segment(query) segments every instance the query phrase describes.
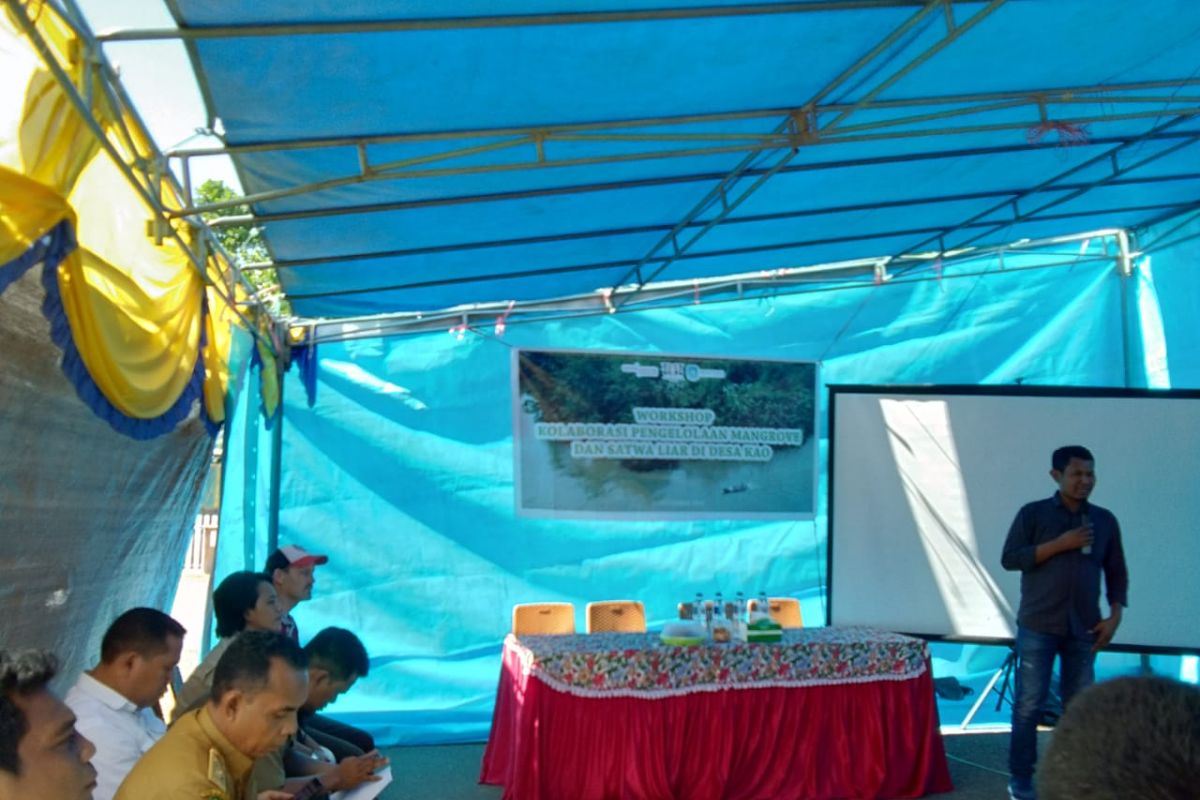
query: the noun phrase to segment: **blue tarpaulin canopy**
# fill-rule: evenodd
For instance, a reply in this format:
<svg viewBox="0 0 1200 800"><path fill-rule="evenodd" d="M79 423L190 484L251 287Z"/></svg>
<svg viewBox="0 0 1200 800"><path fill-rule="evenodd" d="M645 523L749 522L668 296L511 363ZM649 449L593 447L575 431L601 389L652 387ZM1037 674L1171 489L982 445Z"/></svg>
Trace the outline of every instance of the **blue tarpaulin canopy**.
<svg viewBox="0 0 1200 800"><path fill-rule="evenodd" d="M810 621L823 616L825 508L810 522L529 520L514 514L510 347L688 353L820 361L822 383L1029 383L1094 386L1171 386L1166 350L1180 385L1195 384L1195 220L1200 201L1200 7L1193 2L857 0L738 4L686 0L650 2L217 2L167 0L180 29L110 32L102 42L183 37L224 148L174 150L179 164L220 152L233 155L251 210L240 215L237 200L198 209L226 215L211 224L261 226L274 266L298 317L289 324L322 343L319 370L288 373L280 426L268 430L256 412L259 386L244 372L228 436L219 569L258 566L275 540L331 554L313 601L298 609L305 635L335 623L360 632L372 653L372 675L337 708L391 741L442 741L486 736L500 644L513 602L639 597L660 623L681 598L722 585L802 597ZM545 324L446 337L446 317L539 317ZM982 672L971 653L938 653L938 668L967 676ZM383 338L382 333L440 327L440 335Z"/></svg>
<svg viewBox="0 0 1200 800"><path fill-rule="evenodd" d="M588 2L286 2L226 3L168 0L192 55L208 108L223 133L296 314L312 319L427 311L480 302L523 303L611 289L877 257L892 274L931 265L908 257L1104 228L1132 228L1172 216L1200 200L1196 139L1200 138L1200 6L1187 0L1134 5L1120 0L945 2L941 0L841 0L739 4L683 0ZM114 42L154 33L129 31L102 37Z"/></svg>
<svg viewBox="0 0 1200 800"><path fill-rule="evenodd" d="M90 236L139 249L168 234L220 291L178 291L196 331L183 375L211 378L204 401L226 406L218 572L262 567L268 548L287 542L327 554L313 599L295 609L304 640L328 624L354 629L371 652L371 674L333 709L394 743L482 739L490 723L500 647L514 603L560 599L582 610L593 599L640 598L654 627L696 592L762 590L803 600L806 625L823 621L828 577L825 459L812 520L520 518L514 509L513 347L819 362L818 395L831 383L935 383L1167 388L1200 386L1200 149L1200 5L1193 0L1033 0L566 1L165 0L179 27L91 33L75 0L8 0L0 17L8 128L0 133L8 197L0 292L0 391L9 450L0 528L19 530L1 559L0 607L30 622L15 631L22 644L53 644L74 674L93 658L103 629L119 609L167 599L198 502L211 441L201 425L168 419L159 438L134 448L75 400L101 397L102 370L63 355L67 317L34 310L53 306L56 263ZM102 45L179 39L186 42L220 148L179 147L165 154L184 185L167 180ZM122 263L80 271L112 297L94 305L115 320L106 350L88 326L69 336L107 357L129 338L154 357L183 340L153 315L168 305L160 271ZM213 239L183 229L214 214L213 227L254 225L264 232L270 258L245 270L277 270L296 318L269 319L262 293L202 257ZM196 160L230 154L248 198L188 207ZM72 241L74 158L99 146L115 180L89 191ZM935 645L934 669L984 683L997 663L965 645ZM1132 615L1154 578L1134 565ZM1116 480L1147 481L1114 458L1103 461ZM127 358L129 384L142 388L147 360ZM231 353L198 361L201 341ZM181 388L171 400L185 414L194 402ZM129 213L111 188L128 180ZM1044 473L1041 442L1024 455ZM227 290L237 316L212 302ZM811 440L827 456L827 427ZM1194 657L1178 673L1196 680Z"/></svg>

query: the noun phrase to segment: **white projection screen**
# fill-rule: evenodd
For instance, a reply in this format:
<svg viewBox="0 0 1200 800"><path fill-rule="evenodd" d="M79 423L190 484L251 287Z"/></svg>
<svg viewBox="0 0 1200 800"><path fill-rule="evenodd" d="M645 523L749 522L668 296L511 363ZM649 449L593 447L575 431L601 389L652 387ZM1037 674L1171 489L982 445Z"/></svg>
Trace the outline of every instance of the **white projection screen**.
<svg viewBox="0 0 1200 800"><path fill-rule="evenodd" d="M829 623L835 625L869 625L927 637L977 641L1013 640L1019 596L1019 573L1005 571L1000 564L1003 543L1017 510L1026 502L1051 496L1057 488L1049 475L1051 451L1062 445L1082 444L1096 457L1097 485L1091 501L1114 512L1119 520L1130 576L1129 603L1113 647L1148 652L1197 652L1200 642L1200 392L1036 388L830 386L830 482Z"/></svg>

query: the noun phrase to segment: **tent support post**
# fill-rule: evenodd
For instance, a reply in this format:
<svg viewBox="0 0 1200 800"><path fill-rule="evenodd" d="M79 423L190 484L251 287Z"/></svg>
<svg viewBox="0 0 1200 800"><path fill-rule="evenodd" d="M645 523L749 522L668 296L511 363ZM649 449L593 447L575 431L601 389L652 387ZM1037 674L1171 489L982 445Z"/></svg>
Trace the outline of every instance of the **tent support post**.
<svg viewBox="0 0 1200 800"><path fill-rule="evenodd" d="M281 380L279 386L279 403L276 412L278 416L272 429L271 450L270 485L270 497L268 515L267 554L278 548L281 481L281 457L283 442L284 410L284 390L285 381Z"/></svg>
<svg viewBox="0 0 1200 800"><path fill-rule="evenodd" d="M1118 247L1117 264L1120 283L1120 305L1124 374L1124 386L1134 388L1137 371L1135 347L1131 330L1130 303L1136 301L1130 291L1130 282L1132 275L1132 261L1130 253L1128 232L1121 230L1116 235ZM1141 385L1142 381L1138 380L1136 385Z"/></svg>

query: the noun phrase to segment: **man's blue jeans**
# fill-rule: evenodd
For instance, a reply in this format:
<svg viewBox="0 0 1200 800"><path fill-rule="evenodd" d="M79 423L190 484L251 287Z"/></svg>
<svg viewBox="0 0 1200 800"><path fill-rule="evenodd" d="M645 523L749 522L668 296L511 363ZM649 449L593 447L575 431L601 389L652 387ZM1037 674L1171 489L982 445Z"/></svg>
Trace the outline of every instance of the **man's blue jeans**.
<svg viewBox="0 0 1200 800"><path fill-rule="evenodd" d="M1009 763L1010 775L1019 778L1032 778L1037 756L1037 725L1049 691L1055 657L1060 657L1060 693L1064 708L1076 693L1094 682L1094 668L1093 639L1039 633L1022 627L1018 629L1016 647L1018 660L1016 675Z"/></svg>

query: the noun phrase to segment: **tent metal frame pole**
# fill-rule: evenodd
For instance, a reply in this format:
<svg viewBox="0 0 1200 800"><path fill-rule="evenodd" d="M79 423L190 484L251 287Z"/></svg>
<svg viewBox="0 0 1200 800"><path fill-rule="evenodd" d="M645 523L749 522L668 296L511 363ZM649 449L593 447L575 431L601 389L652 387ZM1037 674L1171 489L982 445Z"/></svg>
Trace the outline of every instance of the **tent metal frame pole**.
<svg viewBox="0 0 1200 800"><path fill-rule="evenodd" d="M1117 158L1122 150L1139 144L1189 119L1188 117L1175 117L1137 137L1077 164L1031 188L1011 200L996 204L915 244L910 250L917 250L937 244L940 249L957 249L971 244L986 233L958 242L951 248L943 247L946 237L1011 205L1015 213L1011 217L994 224L993 232L1033 217L1043 211L1073 199L1093 189L1109 183L1125 174L1172 153L1177 150L1194 144L1200 137L1200 132L1186 132L1178 142L1130 165L1118 165ZM1107 160L1112 168L1109 174L1029 211L1019 211L1020 201L1035 194L1054 189L1060 180Z"/></svg>
<svg viewBox="0 0 1200 800"><path fill-rule="evenodd" d="M271 429L271 452L269 498L267 542L267 552L271 553L278 548L281 498L281 475L283 436L283 430L285 421L284 406L284 395L286 381L280 380L278 404L276 410L277 417Z"/></svg>
<svg viewBox="0 0 1200 800"><path fill-rule="evenodd" d="M1180 220L1176 225L1166 232L1160 232L1158 238L1149 244L1142 244L1139 239L1139 249L1144 250L1156 249L1161 241L1180 228L1185 226L1190 222L1200 217L1200 201L1190 203L1180 204L1170 211L1139 224L1134 230L1139 234L1146 232L1149 228L1184 216L1197 211L1197 215L1185 220Z"/></svg>
<svg viewBox="0 0 1200 800"><path fill-rule="evenodd" d="M207 267L180 233L170 223L170 217L158 194L138 180L134 167L129 165L93 114L91 107L59 62L57 56L25 13L20 0L4 0L20 30L34 47L42 61L61 87L66 98L118 170L147 206L160 235L164 233L174 240L204 285L220 296L243 324L257 336L257 328L243 314L238 305L208 273ZM82 39L86 48L90 35L88 31L77 28L74 20L60 14L60 18ZM114 104L114 111L119 118L130 111L120 102ZM104 73L99 80L103 85L107 85L112 75ZM147 144L153 148L152 138L142 130ZM231 262L231 266L240 279L250 285ZM256 312L266 314L266 308L256 307ZM47 4L47 8L60 11L54 4ZM273 343L267 342L268 346L274 354ZM137 148L130 150L136 157Z"/></svg>
<svg viewBox="0 0 1200 800"><path fill-rule="evenodd" d="M804 112L801 107L680 115L548 125L463 129L459 130L330 137L296 140L267 140L216 147L172 148L163 154L168 157L226 156L245 153L272 152L436 141L540 135L553 139L573 134L602 133L606 131L758 119L775 119ZM1185 87L1200 86L1200 77L1177 80L1110 84L933 96L901 99L874 99L860 110L881 110L951 104L985 104L966 108L955 113L975 113L989 105L999 108L1026 105L1071 105L1136 103L1153 104L1200 103L1200 95L1181 96L1177 92ZM853 108L852 104L830 103L815 105L814 112L821 115ZM1177 93L1152 96L1121 96L1120 92L1172 89ZM754 138L750 133L724 134L739 138ZM695 134L699 138L720 138L724 135ZM841 130L854 130L865 126L850 126ZM597 135L596 140L607 141L606 137Z"/></svg>
<svg viewBox="0 0 1200 800"><path fill-rule="evenodd" d="M1176 207L1170 211L1139 225L1133 230L1138 253L1148 253L1176 246L1200 238L1200 230L1172 238L1175 233L1200 220L1200 201ZM1147 240L1143 239L1150 229L1167 222L1173 222L1166 230L1156 231L1156 238Z"/></svg>
<svg viewBox="0 0 1200 800"><path fill-rule="evenodd" d="M1154 240L1145 246L1142 252L1150 253L1160 249L1165 249L1177 246L1182 244L1200 239L1200 231L1173 239L1168 239L1164 237Z"/></svg>
<svg viewBox="0 0 1200 800"><path fill-rule="evenodd" d="M776 287L794 279L806 283L817 277L842 273L851 274L866 272L874 273L876 266L888 260L886 255L797 267L786 267L674 282L664 282L650 286L648 290L670 290L676 286L685 286L690 292L698 288L703 292L713 287L724 287L734 284L752 284L763 283ZM1106 239L1114 235L1117 229L1099 229L1083 233L1035 239L1023 242L971 248L957 253L949 253L942 256L943 261L951 263L958 260L983 257L993 253L1018 252L1033 249L1041 249L1092 239ZM354 324L399 318L418 319L461 314L461 307L449 309L408 312L393 312L337 318L337 323L344 322ZM593 305L598 297L606 294L608 290L598 290L545 301L519 301L514 308L518 310L538 309L547 305L557 308L564 303L573 307ZM502 312L509 307L505 300L469 305L469 310L487 315ZM929 263L938 257L935 252L906 257L918 263Z"/></svg>
<svg viewBox="0 0 1200 800"><path fill-rule="evenodd" d="M281 260L270 262L259 262L241 265L244 273L266 269L292 269L327 264L342 264L386 258L399 258L572 241L662 232L670 229L669 223L656 224L494 240L475 241L452 244ZM825 215L898 208L1004 197L1013 198L1023 190L1011 189L872 203L784 211L727 218L723 224L732 225L806 218ZM1037 220L1064 219L1085 215L1178 208L1176 204L1148 205L1098 209L1074 214L1039 216ZM1113 185L1134 185L1146 183L1160 183L1181 180L1200 180L1199 172L1186 175L1151 176L1114 181ZM1061 184L1054 189L1068 191L1086 184ZM902 230L897 234L920 233L940 228ZM796 246L794 242L780 247ZM572 271L569 266L563 271Z"/></svg>
<svg viewBox="0 0 1200 800"><path fill-rule="evenodd" d="M824 12L916 7L927 4L928 0L816 0L812 2L784 2L634 10L504 15L311 23L281 23L226 25L165 29L124 29L104 33L98 38L103 42L127 42L183 39L187 40L310 35L335 35L398 32L527 27L557 25L604 24L628 22L646 22ZM953 4L957 0L936 0L937 6Z"/></svg>
<svg viewBox="0 0 1200 800"><path fill-rule="evenodd" d="M322 191L373 182L518 172L533 170L613 164L714 155L749 153L748 158L775 149L872 141L903 139L1029 129L1032 121L1015 122L849 136L819 132L810 138L797 133L773 132L765 135L737 134L723 135L728 139L738 139L748 143L713 146L650 150L639 152L556 159L546 157L544 145L554 141L589 141L680 140L691 135L627 136L535 135L379 164L369 164L363 145L359 145L360 172L290 187L248 194L233 200L188 207L172 214L177 217L220 211L232 207L312 194ZM528 160L416 169L421 165L521 147L534 147L533 158ZM1125 114L1107 114L1055 119L1062 124L1085 125L1092 123L1161 118L1163 111L1148 111ZM1200 105L1171 109L1171 114L1200 117ZM905 122L897 120L871 126L901 126ZM971 113L969 109L938 115L943 116ZM721 138L721 134L697 136L706 140Z"/></svg>
<svg viewBox="0 0 1200 800"><path fill-rule="evenodd" d="M1119 231L1116 238L1118 246L1117 262L1120 285L1120 317L1122 337L1124 376L1124 384L1128 389L1135 385L1135 372L1145 376L1144 359L1140 370L1135 366L1136 356L1132 332L1132 322L1130 318L1130 304L1136 301L1136 295L1130 292L1130 284L1133 274L1133 267L1127 231ZM1137 383L1144 386L1144 380Z"/></svg>
<svg viewBox="0 0 1200 800"><path fill-rule="evenodd" d="M136 158L133 167L146 175L146 160L141 157L138 146L126 123L125 114L129 115L143 135L145 145L150 148L153 168L170 183L178 201L184 206L192 204L190 173L186 159L183 160L183 182L181 186L167 167L170 159L156 147L143 118L125 89L119 75L109 62L89 25L85 16L75 0L57 0L65 6L59 15L86 44L89 62L98 65L103 73L100 83L114 109L118 110L117 121L124 136L126 146ZM229 269L251 296L258 294L256 288L241 274L236 261L206 225L193 225L208 242L211 249L221 255ZM261 310L271 316L264 306ZM90 85L84 88L90 91Z"/></svg>
<svg viewBox="0 0 1200 800"><path fill-rule="evenodd" d="M724 172L687 174L587 184L580 184L473 195L467 195L349 206L335 206L294 211L239 215L212 219L206 223L210 228L332 216L387 212L413 209L549 197L720 180ZM1056 148L1056 144L1024 142L1017 144L958 149L788 165L779 170L780 174L787 174L883 165L902 162L922 161L1023 152ZM244 205L244 197L238 203L232 201L214 206L202 206L174 212L175 216L186 216L234 205ZM1134 142L1134 137L1105 137L1091 141L1094 146ZM1183 138L1188 134L1166 133L1150 140L1165 140ZM752 167L744 173L749 176L760 175L766 170Z"/></svg>
<svg viewBox="0 0 1200 800"><path fill-rule="evenodd" d="M784 166L799 152L797 147L783 156L778 163L730 203L726 194L741 178L742 171L751 165L754 155L749 156L702 199L671 233L664 237L632 268L610 287L613 294L627 282L636 277L635 293L620 296L614 303L617 309L636 295L636 290L653 280L671 265L678 256L686 252L710 230L718 224ZM870 101L883 91L953 43L1002 6L1006 0L992 0L985 7L977 11L963 24L955 25L951 19L947 20L947 32L936 42L914 57L877 85L855 104L856 108ZM933 0L898 27L816 94L804 108L811 108L885 53L941 5ZM822 131L835 127L837 123L853 114L853 109L839 113L832 121L822 123L811 113L799 118L790 116L784 123L814 134L800 140L819 137ZM715 205L719 199L722 209L681 246L677 239L678 233L690 222ZM648 276L641 271L647 262L670 243L674 252L667 262L659 264Z"/></svg>
<svg viewBox="0 0 1200 800"><path fill-rule="evenodd" d="M289 294L289 299L298 300L351 296L396 291L410 291L440 286L458 285L479 282L491 282L626 267L634 264L631 259L531 269L514 272L433 279L408 283L338 289L327 291ZM863 242L876 239L923 235L937 230L935 227L865 233L728 248L679 255L680 260L690 259L743 256L759 253L851 242ZM1073 214L1038 216L1039 221L1074 218ZM889 257L884 255L866 257L873 262L886 263ZM647 263L654 264L665 262L668 256L659 256ZM992 223L976 222L969 227L989 227ZM1098 212L1086 212L1088 217Z"/></svg>
<svg viewBox="0 0 1200 800"><path fill-rule="evenodd" d="M390 314L340 318L335 320L299 319L292 324L306 329L313 343L372 337L445 331L450 323L473 331L476 325L491 325L499 315L505 315L508 325L602 316L617 312L605 292L598 292L526 304L492 303L431 313L405 312ZM834 291L876 288L876 284L850 281L834 286L829 285L836 271L847 276L871 274L882 259L847 262L836 268L810 268L806 277L800 277L801 270L779 270L710 280L709 284L698 287L687 281L664 284L661 292L652 287L642 290L642 300L622 309L622 313L645 309L679 308L698 304L697 293L708 304ZM1111 264L1114 257L1110 254L1087 257L1063 252L1062 260L1029 266L1006 267L1005 274L1096 263ZM931 275L916 275L901 279L888 277L888 285L978 277L994 273L991 269L937 278ZM988 248L964 254L957 260L980 258L993 254L1023 250L1034 243ZM1059 238L1061 242L1113 237L1117 231L1109 230Z"/></svg>
<svg viewBox="0 0 1200 800"><path fill-rule="evenodd" d="M119 75L107 59L76 0L58 0L64 5L62 9L52 6L59 16L84 43L88 64L97 66L101 73L99 83L111 107L118 112L116 116L117 127L132 158L131 171L146 179L146 191L158 198L157 215L154 219L156 243L161 243L162 232L170 227L167 221L174 217L157 194L164 180L169 184L179 205L192 205L190 170L186 159L182 159L183 183L179 184L168 168L169 160L157 147L143 118L126 91ZM184 248L194 266L207 264L206 249L218 255L235 282L240 283L258 312L265 315L272 325L277 322L261 298L261 292L243 274L237 261L201 218L189 221L193 229L199 233L198 253L191 253ZM242 322L257 336L256 329L238 310L238 305L229 298L236 297L234 285L226 286L227 296L217 291ZM140 143L130 130L126 115L133 121L142 138ZM200 267L203 280L216 291L219 283L209 280L204 269ZM143 157L140 144L150 150L150 158ZM91 82L84 86L85 100L91 89ZM268 342L268 348L276 355L273 343Z"/></svg>

